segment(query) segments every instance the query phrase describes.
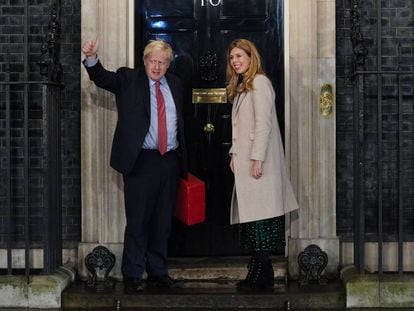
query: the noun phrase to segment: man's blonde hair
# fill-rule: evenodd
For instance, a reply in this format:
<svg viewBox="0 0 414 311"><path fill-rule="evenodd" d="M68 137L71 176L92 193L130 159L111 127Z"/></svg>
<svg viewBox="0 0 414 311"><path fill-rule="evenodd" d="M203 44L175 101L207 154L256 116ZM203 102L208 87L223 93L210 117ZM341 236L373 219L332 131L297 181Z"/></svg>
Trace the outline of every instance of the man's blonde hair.
<svg viewBox="0 0 414 311"><path fill-rule="evenodd" d="M155 51L165 51L167 54L167 58L168 56L169 63L171 63L173 59L173 51L170 45L166 42L160 39L155 39L157 40L151 40L145 47L143 54L143 61L145 61L148 56Z"/></svg>

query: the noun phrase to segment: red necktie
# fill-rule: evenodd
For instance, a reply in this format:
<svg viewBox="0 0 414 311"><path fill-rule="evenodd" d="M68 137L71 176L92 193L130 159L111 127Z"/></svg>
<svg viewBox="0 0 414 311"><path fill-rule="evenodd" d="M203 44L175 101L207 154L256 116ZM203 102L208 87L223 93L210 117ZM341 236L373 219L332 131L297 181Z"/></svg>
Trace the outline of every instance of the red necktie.
<svg viewBox="0 0 414 311"><path fill-rule="evenodd" d="M163 95L160 88L160 82L156 80L156 96L157 104L158 126L158 149L162 156L167 150L167 133L166 116L165 103Z"/></svg>

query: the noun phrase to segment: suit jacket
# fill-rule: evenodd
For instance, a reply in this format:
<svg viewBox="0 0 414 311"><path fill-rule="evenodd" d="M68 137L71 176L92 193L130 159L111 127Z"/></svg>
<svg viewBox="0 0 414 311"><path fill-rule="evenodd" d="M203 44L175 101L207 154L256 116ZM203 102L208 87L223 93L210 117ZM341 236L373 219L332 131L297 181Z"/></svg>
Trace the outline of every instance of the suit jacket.
<svg viewBox="0 0 414 311"><path fill-rule="evenodd" d="M85 66L91 80L99 87L114 93L116 97L116 103L118 114L118 118L113 139L110 164L113 168L123 174L128 174L132 169L141 151L142 145L149 129L150 123L150 93L148 77L144 70L133 69L124 67L119 68L116 72L106 70L99 61L96 65L89 67ZM187 167L186 148L184 135L183 104L184 100L183 95L183 88L179 78L171 74L167 73L166 78L176 106L178 124L177 135L179 145L178 150L180 158L181 170L181 175L186 178L187 174Z"/></svg>
<svg viewBox="0 0 414 311"><path fill-rule="evenodd" d="M253 82L254 89L246 93L242 93L235 98L232 109L232 146L230 150L233 159L235 183L231 206L231 224L242 223L276 217L297 209L298 205L287 173L281 137L276 115L275 102L275 94L270 80L263 75L257 75ZM252 178L252 160L262 160L262 176L258 179Z"/></svg>

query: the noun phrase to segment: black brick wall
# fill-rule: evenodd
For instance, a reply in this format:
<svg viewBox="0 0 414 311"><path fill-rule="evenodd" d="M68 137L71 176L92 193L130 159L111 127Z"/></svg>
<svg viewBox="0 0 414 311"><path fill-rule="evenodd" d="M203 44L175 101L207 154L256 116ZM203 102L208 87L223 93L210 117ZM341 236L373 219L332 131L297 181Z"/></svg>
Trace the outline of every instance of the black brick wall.
<svg viewBox="0 0 414 311"><path fill-rule="evenodd" d="M81 232L81 208L80 193L81 189L80 174L80 57L81 33L80 29L81 19L81 0L64 0L63 3L61 21L62 25L61 44L61 60L63 67L65 88L63 96L62 123L62 171L63 191L62 195L63 203L63 235L64 239L69 240L79 241Z"/></svg>
<svg viewBox="0 0 414 311"><path fill-rule="evenodd" d="M378 229L377 223L378 189L378 181L381 177L382 184L384 228L387 240L396 240L399 195L398 162L398 80L396 75L383 75L381 79L382 83L382 160L383 166L382 173L378 174L377 160L378 116L377 110L378 78L374 74L365 77L365 88L363 93L364 111L364 143L362 147L363 152L365 176L364 181L364 198L366 220L365 224L368 237L374 240ZM337 225L338 235L344 240L352 238L353 224L353 144L355 136L353 132L353 104L354 100L352 79L347 78L353 71L352 60L351 27L350 10L351 0L336 1L337 37ZM414 2L410 0L382 0L381 22L382 26L381 43L381 70L414 70ZM413 129L414 115L414 74L401 76L403 100L402 105L402 155L403 189L402 193L404 212L404 235L406 240L414 240L414 228L412 224L414 220L414 133ZM361 29L368 51L365 70L377 70L377 20L377 0L359 1L359 8ZM400 53L397 45L401 45Z"/></svg>
<svg viewBox="0 0 414 311"><path fill-rule="evenodd" d="M61 115L62 165L63 239L67 242L80 241L80 235L80 94L80 0L62 0L61 19L61 61L64 73L63 78L65 86L63 91ZM22 81L24 77L24 0L0 0L0 81L5 81L7 76L5 72L10 69L10 81ZM42 237L43 218L42 213L42 198L41 193L43 181L40 173L41 163L43 126L42 121L42 112L38 87L32 86L29 93L29 121L30 161L30 211L31 234L33 241L40 241ZM14 241L18 242L23 240L23 190L22 185L23 179L23 132L22 128L23 118L23 87L12 87L10 94L12 113L12 164L13 220L15 224L13 228ZM53 0L29 0L29 80L36 81L41 81L39 66L37 64L41 57L40 47L47 34ZM0 189L0 246L4 244L7 227L6 223L5 178L6 165L5 118L5 87L0 90L0 174L1 178ZM7 66L7 60L11 61L9 66Z"/></svg>

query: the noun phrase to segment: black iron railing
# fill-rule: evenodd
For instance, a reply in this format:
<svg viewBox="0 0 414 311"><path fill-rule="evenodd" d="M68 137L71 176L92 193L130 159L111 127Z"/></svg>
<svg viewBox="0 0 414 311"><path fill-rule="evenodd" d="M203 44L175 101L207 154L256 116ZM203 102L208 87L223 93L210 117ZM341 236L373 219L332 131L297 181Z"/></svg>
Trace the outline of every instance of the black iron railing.
<svg viewBox="0 0 414 311"><path fill-rule="evenodd" d="M365 62L368 54L360 28L359 13L359 0L351 0L352 4L351 12L352 28L351 40L353 45L354 67L352 78L354 82L354 93L353 110L354 126L353 130L354 142L353 150L354 165L353 170L354 182L354 263L360 272L364 272L365 262L366 225L366 201L364 196L366 175L366 159L364 153L366 124L364 122L368 114L366 110L367 86L376 85L376 157L377 217L377 235L376 240L378 244L378 273L382 275L384 268L383 256L384 238L384 205L384 189L382 176L384 169L383 155L384 151L383 118L385 114L383 110L385 97L383 85L384 79L395 80L397 85L398 92L396 96L398 100L398 126L397 130L398 150L397 164L398 178L397 226L396 234L398 247L398 273L404 273L403 261L404 225L403 190L405 177L403 167L403 102L405 96L403 92L404 79L408 80L408 84L414 80L414 71L400 66L401 52L401 46L398 46L398 52L399 66L393 70L384 70L382 64L382 4L381 0L376 0L377 16L377 68L373 70L366 70ZM410 98L414 98L414 94L409 94Z"/></svg>
<svg viewBox="0 0 414 311"><path fill-rule="evenodd" d="M40 245L43 250L43 272L47 274L53 271L62 262L61 231L61 183L60 110L62 84L47 82L28 81L26 82L0 82L0 92L5 94L4 104L5 108L5 138L4 167L3 172L5 185L5 207L7 223L7 271L9 275L13 274L12 251L24 244L25 260L25 274L30 275L30 250ZM42 133L40 139L41 143L35 147L41 151L40 162L36 164L37 171L41 170L37 179L31 178L31 147L29 133L31 120L29 116L30 105L29 96L31 88L38 89L41 96L41 115ZM31 224L31 194L33 190L29 182L34 180L40 181L41 185L36 185L36 189L41 189L41 194L36 193L41 199L41 203L36 202L38 208L40 203L41 214L37 217L43 222L35 228L44 230L35 234L42 237L42 241L33 243L31 236L32 229ZM21 90L23 97L23 107L21 107L23 118L17 122L13 116L13 110L11 97L17 89ZM23 138L19 147L23 152L22 156L23 162L14 160L12 154L16 152L16 143L11 134L15 131L23 133ZM17 238L14 233L16 226L23 226L23 235ZM16 214L21 213L15 205L23 206L23 221L19 220ZM23 171L22 178L16 178L16 173L19 169ZM20 192L17 199L13 189Z"/></svg>
<svg viewBox="0 0 414 311"><path fill-rule="evenodd" d="M0 173L3 186L0 209L8 230L2 230L2 243L7 249L7 260L6 273L10 275L21 272L21 267L13 264L15 250L24 250L24 274L28 277L34 268L31 264L31 250L41 248L43 252L43 266L40 270L45 274L49 274L62 264L62 237L61 220L62 216L61 189L62 183L61 178L60 111L62 92L62 67L59 62L60 48L59 40L60 30L59 18L61 5L60 0L54 1L50 14L49 29L41 48L41 60L39 61L41 81L29 81L29 0L24 3L24 30L23 61L24 71L17 80L10 72L10 53L6 53L4 82L0 82L0 109L5 121L2 126L3 132L0 157L1 168Z"/></svg>

